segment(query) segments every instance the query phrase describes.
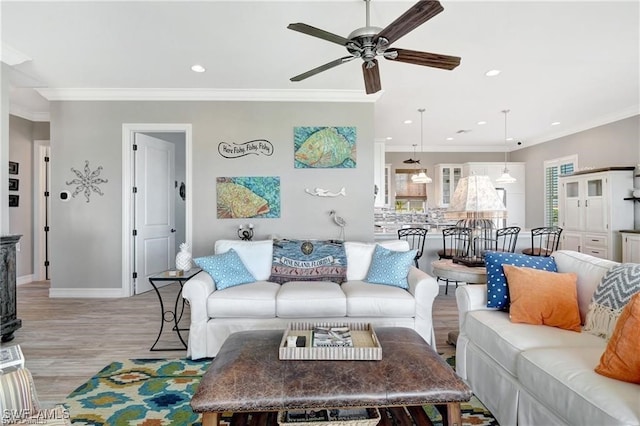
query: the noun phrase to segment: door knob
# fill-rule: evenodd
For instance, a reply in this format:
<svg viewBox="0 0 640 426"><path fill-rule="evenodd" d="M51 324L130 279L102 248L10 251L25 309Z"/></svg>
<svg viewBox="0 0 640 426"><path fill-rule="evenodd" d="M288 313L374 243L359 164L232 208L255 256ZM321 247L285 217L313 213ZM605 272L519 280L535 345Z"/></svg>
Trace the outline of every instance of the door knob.
<svg viewBox="0 0 640 426"><path fill-rule="evenodd" d="M170 231L171 233L175 233L176 231L177 230L172 228Z"/></svg>

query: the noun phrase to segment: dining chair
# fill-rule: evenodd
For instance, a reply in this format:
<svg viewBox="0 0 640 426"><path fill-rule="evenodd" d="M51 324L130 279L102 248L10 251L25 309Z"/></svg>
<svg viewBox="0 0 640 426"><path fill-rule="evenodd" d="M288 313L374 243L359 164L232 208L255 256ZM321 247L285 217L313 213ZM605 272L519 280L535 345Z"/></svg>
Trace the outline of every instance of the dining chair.
<svg viewBox="0 0 640 426"><path fill-rule="evenodd" d="M442 229L443 241L443 248L437 252L440 260L445 259L452 259L455 257L465 257L469 255L472 239L472 229L464 227L450 227ZM450 281L455 282L457 288L459 282L443 277L436 276L437 281L441 280L445 281L445 294L448 294L448 286Z"/></svg>
<svg viewBox="0 0 640 426"><path fill-rule="evenodd" d="M521 228L516 226L508 227L496 229L496 243L495 250L497 251L514 253L515 251L518 236Z"/></svg>
<svg viewBox="0 0 640 426"><path fill-rule="evenodd" d="M414 261L416 268L419 268L418 261L421 257L423 253L425 241L428 230L424 228L403 228L398 230L398 238L406 240L409 244L411 249L417 250L417 253L414 259Z"/></svg>
<svg viewBox="0 0 640 426"><path fill-rule="evenodd" d="M548 257L557 249L560 241L560 236L562 232L562 228L555 226L550 227L539 227L531 229L531 248L522 249L522 253L533 256L541 256Z"/></svg>

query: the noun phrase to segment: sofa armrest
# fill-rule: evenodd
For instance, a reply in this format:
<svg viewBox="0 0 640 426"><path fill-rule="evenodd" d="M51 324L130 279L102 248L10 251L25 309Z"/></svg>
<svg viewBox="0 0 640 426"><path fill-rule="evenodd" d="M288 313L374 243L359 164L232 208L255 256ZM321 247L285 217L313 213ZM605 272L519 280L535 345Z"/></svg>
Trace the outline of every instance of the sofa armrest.
<svg viewBox="0 0 640 426"><path fill-rule="evenodd" d="M481 285L477 284L467 284L469 285L459 286L456 290L456 299L459 318L459 327L461 331L463 329L464 321L467 313L471 311L480 310L497 310L497 308L487 308L487 286L484 284Z"/></svg>
<svg viewBox="0 0 640 426"><path fill-rule="evenodd" d="M191 323L202 323L208 321L208 316L206 307L208 298L215 290L215 284L211 276L204 271L202 271L186 282L183 287L181 296L189 301L191 316Z"/></svg>
<svg viewBox="0 0 640 426"><path fill-rule="evenodd" d="M435 299L439 292L439 286L435 278L421 270L412 266L410 270L407 278L409 286L409 292L415 297L416 315L416 330L430 343L434 349L436 344L435 337L435 333L433 327L433 304ZM431 339L426 339L428 335Z"/></svg>

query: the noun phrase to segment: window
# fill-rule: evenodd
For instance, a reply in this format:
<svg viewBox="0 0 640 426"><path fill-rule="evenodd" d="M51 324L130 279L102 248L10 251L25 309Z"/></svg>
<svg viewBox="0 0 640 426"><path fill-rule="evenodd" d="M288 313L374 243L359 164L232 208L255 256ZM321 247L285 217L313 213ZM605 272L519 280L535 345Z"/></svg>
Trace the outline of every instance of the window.
<svg viewBox="0 0 640 426"><path fill-rule="evenodd" d="M544 211L544 218L545 226L558 226L558 178L562 175L571 173L577 169L577 165L578 159L576 154L571 156L550 160L544 162L544 187L545 193L544 198L545 202Z"/></svg>

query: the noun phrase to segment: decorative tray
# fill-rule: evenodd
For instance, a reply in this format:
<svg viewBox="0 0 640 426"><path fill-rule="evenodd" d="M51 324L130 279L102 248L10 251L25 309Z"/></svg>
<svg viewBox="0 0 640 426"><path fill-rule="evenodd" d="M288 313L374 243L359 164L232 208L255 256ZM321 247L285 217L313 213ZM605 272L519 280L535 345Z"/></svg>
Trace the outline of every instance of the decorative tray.
<svg viewBox="0 0 640 426"><path fill-rule="evenodd" d="M470 267L475 267L486 266L485 262L483 258L475 257L467 257L469 258L463 257L453 257L453 263L463 264L464 265Z"/></svg>
<svg viewBox="0 0 640 426"><path fill-rule="evenodd" d="M279 411L277 420L279 425L284 426L294 425L305 426L376 426L381 420L379 410L375 408L340 408L339 409L299 410Z"/></svg>
<svg viewBox="0 0 640 426"><path fill-rule="evenodd" d="M279 359L284 360L382 360L382 349L372 325L368 323L291 323L285 331L279 347ZM314 334L313 330L318 327L327 328L341 328L348 327L353 346L313 346ZM304 347L288 346L287 337L305 336L306 342Z"/></svg>

